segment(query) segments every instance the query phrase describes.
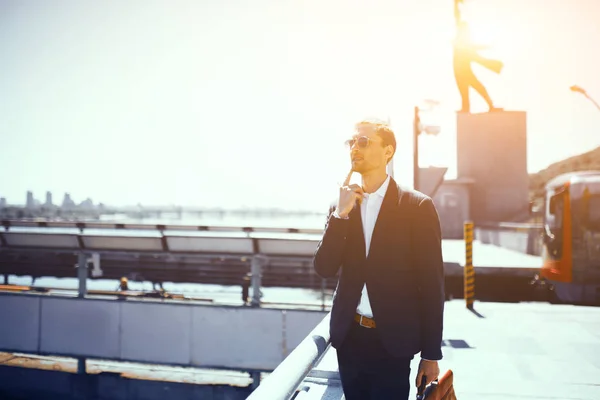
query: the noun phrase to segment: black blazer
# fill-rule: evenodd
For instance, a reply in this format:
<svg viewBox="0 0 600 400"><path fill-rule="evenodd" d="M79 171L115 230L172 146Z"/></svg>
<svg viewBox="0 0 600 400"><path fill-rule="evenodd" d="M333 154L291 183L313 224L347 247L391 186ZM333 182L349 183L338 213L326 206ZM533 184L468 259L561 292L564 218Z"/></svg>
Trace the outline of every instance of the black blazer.
<svg viewBox="0 0 600 400"><path fill-rule="evenodd" d="M411 357L420 352L422 358L439 361L442 357L443 314L445 297L443 263L439 217L431 198L417 191L400 188L391 177L374 229L368 258L365 257L365 246L360 209L358 205L349 213L349 219L339 219L332 215L334 208L330 208L323 237L316 249L313 262L316 272L323 278L333 277L340 271L336 292L334 296L330 324L331 343L334 348L339 348L352 324L365 282L377 330L385 348L393 355L399 357Z"/></svg>

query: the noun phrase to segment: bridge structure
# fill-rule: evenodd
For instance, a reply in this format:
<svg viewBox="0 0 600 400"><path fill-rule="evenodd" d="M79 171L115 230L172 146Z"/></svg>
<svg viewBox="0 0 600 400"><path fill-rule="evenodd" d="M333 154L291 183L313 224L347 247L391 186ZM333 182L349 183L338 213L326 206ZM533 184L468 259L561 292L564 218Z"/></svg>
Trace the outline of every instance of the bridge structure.
<svg viewBox="0 0 600 400"><path fill-rule="evenodd" d="M0 272L7 278L0 290L0 350L9 354L29 354L38 357L66 357L76 360L78 373L70 377L90 376L89 370L96 360L110 360L121 363L142 363L207 370L235 370L248 372L251 379L244 395L254 399L342 399L334 352L329 343L328 322L332 288L336 285L315 276L310 262L323 230L307 228L129 224L89 222L59 222L3 221L0 236ZM497 380L490 386L471 383L484 378L483 372L496 373L493 363L514 365L508 350L527 353L527 345L540 352L536 339L545 332L554 332L564 318L577 318L587 336L572 345L581 350L587 343L594 352L600 348L592 326L600 321L594 310L565 308L557 311L559 318L545 326L540 316L554 313L547 303L524 306L515 304L495 305L480 300L532 301L530 281L541 266L541 257L517 250L529 248L529 232L537 227L498 226L495 235L489 226L477 233L473 253L476 274L477 312L466 311L461 300L465 244L460 240L443 240L444 266L447 284L447 328L445 338L446 357L441 366L455 369L461 399L470 393L517 393L515 387L499 392L503 380ZM226 299L192 290L189 285L219 284L235 288L246 273L251 275L250 300L247 305L239 299L237 289ZM120 277L133 271L147 280L165 283L166 291L116 290L114 285ZM60 278L60 284L27 285L22 282L28 275L43 283L50 277ZM287 294L295 290L312 291L286 300L271 294L284 289ZM577 383L572 378L569 384L597 394L586 378ZM533 391L512 374L510 384ZM496 351L492 342L501 343L505 353ZM593 358L584 358L587 367L597 365ZM509 244L504 248L490 243L499 240ZM520 366L536 359L519 358ZM533 377L538 371L522 369ZM549 352L549 338L542 351ZM560 357L553 361L558 372ZM522 310L527 310L521 320L517 317ZM487 369L474 368L483 362ZM109 286L96 288L103 281ZM96 379L107 379L101 373Z"/></svg>
<svg viewBox="0 0 600 400"><path fill-rule="evenodd" d="M142 220L163 219L179 220L205 218L219 219L230 218L244 219L279 218L315 218L323 217L323 213L312 210L291 210L275 208L234 208L228 209L213 207L166 205L140 205L118 206L106 205L65 207L52 205L42 205L34 207L30 207L19 205L7 205L0 208L0 219L46 219L67 221L72 220L92 220L113 219L117 218Z"/></svg>
<svg viewBox="0 0 600 400"><path fill-rule="evenodd" d="M0 234L0 274L28 275L35 278L45 276L72 277L74 264L80 265L81 278L90 278L145 280L153 282L208 283L239 285L245 276L252 275L253 301L257 301L260 286L297 287L335 289L336 279L323 280L312 269L312 258L323 229L256 226L132 224L92 222L32 221L0 221L4 229ZM529 283L541 265L540 257L531 254L532 232L523 233L517 228L500 225L496 228L484 227L477 234L486 240L474 242L474 262L480 296L525 296L529 289ZM442 241L447 294L451 298L460 297L463 292L462 281L465 262L465 247L462 240L449 240ZM93 257L89 273L86 269L89 257Z"/></svg>

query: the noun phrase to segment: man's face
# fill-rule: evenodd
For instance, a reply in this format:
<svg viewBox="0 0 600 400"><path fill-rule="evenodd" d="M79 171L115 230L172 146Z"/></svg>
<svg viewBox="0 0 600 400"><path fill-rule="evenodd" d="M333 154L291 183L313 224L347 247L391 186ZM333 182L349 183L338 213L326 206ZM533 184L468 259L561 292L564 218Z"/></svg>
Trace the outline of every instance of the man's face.
<svg viewBox="0 0 600 400"><path fill-rule="evenodd" d="M374 125L364 124L358 126L356 131L351 140L347 142L350 152L351 161L354 171L361 173L365 173L382 168L384 169L387 163L387 159L391 156L391 146L384 146L381 137L377 134Z"/></svg>

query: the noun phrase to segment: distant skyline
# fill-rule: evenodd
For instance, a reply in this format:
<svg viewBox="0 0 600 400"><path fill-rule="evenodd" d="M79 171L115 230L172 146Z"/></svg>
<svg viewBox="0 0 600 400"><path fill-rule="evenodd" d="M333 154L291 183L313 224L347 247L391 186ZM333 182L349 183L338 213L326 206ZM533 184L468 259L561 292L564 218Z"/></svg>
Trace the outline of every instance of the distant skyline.
<svg viewBox="0 0 600 400"><path fill-rule="evenodd" d="M22 198L10 200L0 194L0 200L4 200L0 204L0 208L5 206L30 207L40 207L55 206L60 207L64 206L68 207L72 207L80 205L89 206L93 206L95 202L90 197L86 197L77 202L72 199L70 193L66 192L66 193L57 194L47 191L42 194L38 194L31 191L27 191ZM101 200L98 204L98 205L102 204Z"/></svg>
<svg viewBox="0 0 600 400"><path fill-rule="evenodd" d="M412 185L412 107L425 98L439 99L442 110L433 118L442 126L439 137L423 137L421 165L449 166L448 178L455 177L455 113L461 102L453 80L451 59L453 31L452 0L384 0L368 2L328 1L172 1L0 1L0 56L4 62L0 76L0 195L10 203L24 203L27 190L42 199L47 190L62 198L67 191L77 203L88 197L112 206L145 203L232 207L253 206L312 209L326 208L350 166L342 141L351 135L353 122L369 115L391 120L399 145L394 162L396 180ZM580 94L569 91L571 85L579 85L600 101L600 58L597 53L600 24L600 0L464 0L475 38L493 45L488 54L503 60L506 68L499 76L482 69L474 69L499 107L528 112L528 170L535 173L553 162L600 147L600 112ZM485 104L473 93L474 109L485 110Z"/></svg>

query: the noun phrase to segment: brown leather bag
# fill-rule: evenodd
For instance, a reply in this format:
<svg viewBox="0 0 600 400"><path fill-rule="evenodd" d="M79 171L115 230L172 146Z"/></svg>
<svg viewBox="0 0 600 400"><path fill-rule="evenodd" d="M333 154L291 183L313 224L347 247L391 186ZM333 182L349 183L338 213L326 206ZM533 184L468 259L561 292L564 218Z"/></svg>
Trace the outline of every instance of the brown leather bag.
<svg viewBox="0 0 600 400"><path fill-rule="evenodd" d="M457 400L457 399L453 385L453 372L449 369L442 377L434 381L426 388L424 384L426 380L424 380L417 393L417 400Z"/></svg>

